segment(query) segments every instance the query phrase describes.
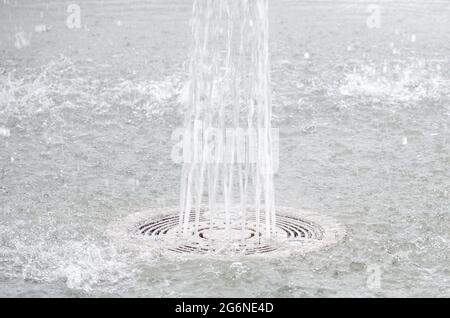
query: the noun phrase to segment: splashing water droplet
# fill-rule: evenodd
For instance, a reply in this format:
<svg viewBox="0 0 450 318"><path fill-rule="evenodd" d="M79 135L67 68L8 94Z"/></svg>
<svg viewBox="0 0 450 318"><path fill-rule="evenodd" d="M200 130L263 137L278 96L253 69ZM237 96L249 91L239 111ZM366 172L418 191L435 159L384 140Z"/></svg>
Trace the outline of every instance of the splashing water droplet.
<svg viewBox="0 0 450 318"><path fill-rule="evenodd" d="M10 137L10 129L4 127L0 127L0 136L6 137Z"/></svg>
<svg viewBox="0 0 450 318"><path fill-rule="evenodd" d="M403 137L402 142L403 145L407 145L408 143L408 138L407 137Z"/></svg>

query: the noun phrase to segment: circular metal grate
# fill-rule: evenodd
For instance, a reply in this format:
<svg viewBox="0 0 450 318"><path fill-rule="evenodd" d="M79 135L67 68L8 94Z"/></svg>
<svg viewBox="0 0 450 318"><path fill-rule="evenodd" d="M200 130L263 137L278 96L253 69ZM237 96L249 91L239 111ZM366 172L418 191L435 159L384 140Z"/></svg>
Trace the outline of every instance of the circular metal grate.
<svg viewBox="0 0 450 318"><path fill-rule="evenodd" d="M236 217L229 228L225 228L225 222L215 219L214 224L210 223L207 211L200 219L198 230L189 227L182 236L179 224L179 218L175 207L155 216L149 212L136 214L129 220L128 224L132 224L131 229L132 234L137 235L149 241L163 242L167 250L178 255L186 254L195 255L221 255L225 254L252 255L267 255L272 254L277 255L281 252L290 252L294 251L307 252L328 245L336 243L343 235L343 229L331 219L313 213L302 211L302 212L288 208L277 208L276 232L271 239L264 239L264 222L261 222L260 234L256 231L256 220L246 222L245 229L239 222L240 218ZM194 225L194 218L192 214L191 220Z"/></svg>

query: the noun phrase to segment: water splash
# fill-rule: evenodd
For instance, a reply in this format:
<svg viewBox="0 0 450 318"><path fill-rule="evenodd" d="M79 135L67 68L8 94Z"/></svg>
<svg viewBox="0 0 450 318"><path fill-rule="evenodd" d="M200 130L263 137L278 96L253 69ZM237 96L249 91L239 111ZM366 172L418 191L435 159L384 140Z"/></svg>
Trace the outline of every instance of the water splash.
<svg viewBox="0 0 450 318"><path fill-rule="evenodd" d="M0 67L0 114L4 118L14 115L23 117L34 116L39 112L48 111L58 117L64 108L86 109L97 114L110 113L119 107L129 108L129 113L138 113L148 118L160 118L165 115L172 117L177 108L176 101L181 89L184 74L176 74L156 80L140 79L133 80L119 77L109 76L107 67L104 68L105 76L99 76L98 65L90 61L75 62L62 55L39 68L16 69L13 65L4 68Z"/></svg>
<svg viewBox="0 0 450 318"><path fill-rule="evenodd" d="M439 98L448 88L449 82L443 75L438 64L428 63L421 60L395 61L385 62L382 67L370 64L366 64L357 67L351 72L347 73L343 82L339 89L340 93L345 96L366 96L376 98L380 98L402 102L410 102L419 101L428 98Z"/></svg>

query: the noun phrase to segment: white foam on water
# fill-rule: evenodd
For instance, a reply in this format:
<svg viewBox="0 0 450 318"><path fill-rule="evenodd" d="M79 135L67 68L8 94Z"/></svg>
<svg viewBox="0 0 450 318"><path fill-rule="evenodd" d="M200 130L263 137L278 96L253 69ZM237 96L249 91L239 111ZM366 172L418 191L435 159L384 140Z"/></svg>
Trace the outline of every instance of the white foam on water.
<svg viewBox="0 0 450 318"><path fill-rule="evenodd" d="M2 265L4 270L3 274L9 278L21 278L27 281L45 283L61 282L71 289L87 292L94 290L107 289L122 280L133 277L134 273L130 270L131 266L127 261L127 254L120 253L115 249L93 241L56 241L52 242L43 240L23 242L19 240L11 239L9 245L1 248L0 253L4 261ZM151 262L151 257L147 257L147 262Z"/></svg>
<svg viewBox="0 0 450 318"><path fill-rule="evenodd" d="M430 65L426 65L425 61L416 60L411 61L392 62L380 69L369 64L363 64L345 75L343 83L339 88L339 92L345 96L365 96L369 97L382 98L388 101L409 102L419 101L428 98L435 99L450 91L450 82L438 72Z"/></svg>
<svg viewBox="0 0 450 318"><path fill-rule="evenodd" d="M19 73L15 70L5 70L0 73L0 114L6 117L16 113L22 116L32 115L44 111L49 111L57 115L65 108L82 109L87 109L91 112L103 113L112 111L119 105L133 108L133 112L139 111L150 117L161 116L178 112L176 100L179 96L184 78L183 74L179 73L156 80L151 80L140 78L134 80L114 77L100 77L95 69L97 65L92 62L74 62L62 55L40 68L23 70Z"/></svg>

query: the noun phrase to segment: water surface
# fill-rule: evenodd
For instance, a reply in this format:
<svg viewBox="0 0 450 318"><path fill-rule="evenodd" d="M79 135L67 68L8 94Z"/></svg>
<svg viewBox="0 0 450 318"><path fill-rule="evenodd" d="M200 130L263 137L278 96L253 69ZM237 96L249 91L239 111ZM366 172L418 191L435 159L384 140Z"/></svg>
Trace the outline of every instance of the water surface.
<svg viewBox="0 0 450 318"><path fill-rule="evenodd" d="M448 54L450 47L450 3L446 1L380 1L382 12L380 29L368 29L366 22L368 1L272 1L270 9L274 126L281 128L280 169L275 178L276 204L313 210L335 218L347 228L347 238L336 247L302 256L280 259L252 260L168 260L153 251L128 249L114 243L105 233L110 223L138 211L177 203L180 167L170 161L170 133L182 123L183 111L178 102L181 88L187 77L186 66L190 44L189 21L191 14L191 0L79 1L83 28L71 30L66 27L66 1L8 1L0 3L0 170L0 296L155 296L341 297L348 296L450 296L449 246L450 160L450 78ZM21 32L30 38L28 47L15 48L16 35ZM380 278L380 288L369 284L375 272ZM49 32L35 32L36 25L45 25Z"/></svg>

